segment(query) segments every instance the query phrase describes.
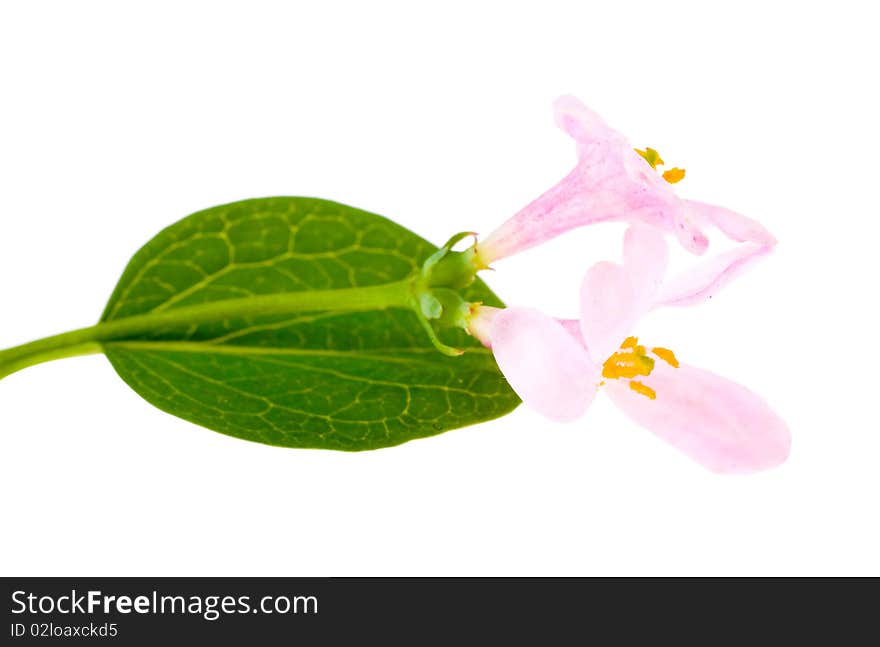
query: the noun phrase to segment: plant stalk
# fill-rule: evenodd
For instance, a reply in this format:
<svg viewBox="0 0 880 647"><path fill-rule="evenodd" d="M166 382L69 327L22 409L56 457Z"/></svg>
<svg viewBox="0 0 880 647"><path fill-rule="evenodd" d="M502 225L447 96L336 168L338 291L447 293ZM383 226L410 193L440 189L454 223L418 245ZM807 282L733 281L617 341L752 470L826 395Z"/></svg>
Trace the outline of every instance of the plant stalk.
<svg viewBox="0 0 880 647"><path fill-rule="evenodd" d="M24 368L52 360L103 352L102 343L132 339L163 326L190 325L235 318L286 314L311 311L350 311L381 310L391 308L411 308L414 285L411 279L375 286L317 291L287 292L225 300L171 309L102 322L96 325L49 337L0 351L0 379Z"/></svg>

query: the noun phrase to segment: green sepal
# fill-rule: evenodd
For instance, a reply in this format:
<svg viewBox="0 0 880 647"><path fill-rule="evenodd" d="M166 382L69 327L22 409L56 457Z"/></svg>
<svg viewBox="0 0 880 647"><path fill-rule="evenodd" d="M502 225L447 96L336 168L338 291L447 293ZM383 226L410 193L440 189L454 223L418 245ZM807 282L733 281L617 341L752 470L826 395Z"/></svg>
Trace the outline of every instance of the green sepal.
<svg viewBox="0 0 880 647"><path fill-rule="evenodd" d="M439 249L426 260L421 269L421 275L424 285L431 287L463 288L472 284L475 280L478 267L475 261L476 250L473 245L468 249L462 252L453 252L452 248L463 239L477 234L471 232L460 232L449 239L446 244Z"/></svg>

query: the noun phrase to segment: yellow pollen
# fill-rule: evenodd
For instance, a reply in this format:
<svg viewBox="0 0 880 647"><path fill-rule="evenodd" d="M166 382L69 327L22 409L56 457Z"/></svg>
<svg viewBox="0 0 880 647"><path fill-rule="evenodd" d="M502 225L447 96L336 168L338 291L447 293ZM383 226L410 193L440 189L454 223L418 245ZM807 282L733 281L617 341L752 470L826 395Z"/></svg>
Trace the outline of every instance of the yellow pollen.
<svg viewBox="0 0 880 647"><path fill-rule="evenodd" d="M654 149L648 147L644 150L636 149L635 150L654 170L659 165L664 165L664 162L657 151Z"/></svg>
<svg viewBox="0 0 880 647"><path fill-rule="evenodd" d="M658 166L663 166L665 163L656 150L647 146L644 150L638 149L634 149L652 168L656 170ZM674 167L663 172L662 177L668 182L672 184L679 182L685 177L685 169Z"/></svg>
<svg viewBox="0 0 880 647"><path fill-rule="evenodd" d="M678 182L682 180L685 176L685 170L677 167L672 168L662 173L662 177L668 182L673 184Z"/></svg>
<svg viewBox="0 0 880 647"><path fill-rule="evenodd" d="M678 368L680 364L672 351L668 349L660 347L656 347L652 349L652 353L659 358L674 368Z"/></svg>
<svg viewBox="0 0 880 647"><path fill-rule="evenodd" d="M656 394L655 390L640 382L636 381L630 381L629 385L632 390L638 393L647 397L652 400L656 400Z"/></svg>
<svg viewBox="0 0 880 647"><path fill-rule="evenodd" d="M654 360L647 356L647 352L644 346L639 345L637 337L628 337L622 344L620 350L612 354L603 365L602 376L610 379L631 378L639 376L649 376L654 367Z"/></svg>
<svg viewBox="0 0 880 647"><path fill-rule="evenodd" d="M607 359L603 365L602 377L608 379L624 379L628 380L630 388L637 393L645 396L652 400L656 400L656 391L642 382L633 378L649 376L655 367L655 360L648 356L648 351L645 346L638 343L638 338L634 336L629 336L622 342L620 348ZM672 350L660 347L650 348L651 353L674 368L678 368L680 365ZM604 379L599 385L604 385Z"/></svg>

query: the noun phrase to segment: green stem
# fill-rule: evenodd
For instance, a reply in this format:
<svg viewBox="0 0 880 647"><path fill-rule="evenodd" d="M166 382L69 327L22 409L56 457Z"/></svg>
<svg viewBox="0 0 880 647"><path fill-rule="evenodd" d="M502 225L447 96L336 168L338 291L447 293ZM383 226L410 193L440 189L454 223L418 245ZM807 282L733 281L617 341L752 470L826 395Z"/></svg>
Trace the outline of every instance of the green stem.
<svg viewBox="0 0 880 647"><path fill-rule="evenodd" d="M102 352L102 343L130 339L155 330L158 326L189 325L242 317L286 314L308 311L348 311L381 310L389 308L409 308L414 288L412 278L402 281L369 287L280 293L219 301L156 312L103 322L93 326L45 338L5 350L0 351L0 379L26 367L57 359Z"/></svg>

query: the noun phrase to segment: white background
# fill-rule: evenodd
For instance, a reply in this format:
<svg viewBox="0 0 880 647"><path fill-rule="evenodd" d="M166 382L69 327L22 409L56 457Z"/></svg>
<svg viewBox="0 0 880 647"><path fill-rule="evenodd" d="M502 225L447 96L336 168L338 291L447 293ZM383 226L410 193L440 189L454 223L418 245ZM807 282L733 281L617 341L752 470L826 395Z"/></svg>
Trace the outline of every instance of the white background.
<svg viewBox="0 0 880 647"><path fill-rule="evenodd" d="M738 380L764 396L790 424L795 444L784 467L748 478L711 475L626 419L604 397L576 424L555 425L522 408L505 419L384 450L360 454L280 449L234 440L154 410L126 387L100 355L29 368L0 382L0 572L6 575L197 575L880 574L880 444L876 286L880 221L876 178L880 151L876 24L869 2L529 3L444 2L431 9L418 3L4 2L0 7L0 347L94 323L130 255L157 231L195 210L238 199L279 194L327 197L381 213L438 242L464 228L486 233L563 176L574 164L573 144L553 124L549 106L560 93L575 93L639 145L649 145L689 173L679 193L732 207L762 221L781 241L777 252L704 307L658 311L636 331L650 343L672 347L680 358ZM586 229L500 264L488 282L509 302L574 316L577 284L590 262L619 256L620 227Z"/></svg>

